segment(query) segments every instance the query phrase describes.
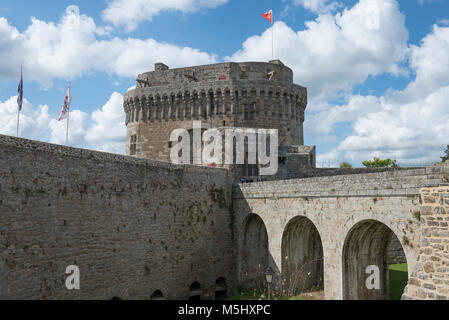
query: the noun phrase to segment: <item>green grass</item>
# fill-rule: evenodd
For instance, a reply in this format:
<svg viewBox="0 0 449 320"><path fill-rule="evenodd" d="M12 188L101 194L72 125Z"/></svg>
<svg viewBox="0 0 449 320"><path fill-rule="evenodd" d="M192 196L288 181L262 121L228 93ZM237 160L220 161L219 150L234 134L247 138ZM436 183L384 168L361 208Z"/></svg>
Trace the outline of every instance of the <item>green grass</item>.
<svg viewBox="0 0 449 320"><path fill-rule="evenodd" d="M390 294L390 300L400 300L408 280L408 268L407 264L394 264L389 266L389 272ZM257 289L244 292L242 294L226 299L229 300L266 300L267 296L266 292L262 289ZM295 297L290 297L290 300L310 300L310 297L306 296L299 296ZM286 300L286 297L277 296L279 297L273 297L273 299L280 300Z"/></svg>
<svg viewBox="0 0 449 320"><path fill-rule="evenodd" d="M259 300L259 299L263 293L264 292L263 289L258 289L256 290L252 290L244 292L242 294L226 299L229 300Z"/></svg>
<svg viewBox="0 0 449 320"><path fill-rule="evenodd" d="M407 264L395 264L389 266L389 271L390 293L390 300L400 300L403 292L408 280L408 269Z"/></svg>

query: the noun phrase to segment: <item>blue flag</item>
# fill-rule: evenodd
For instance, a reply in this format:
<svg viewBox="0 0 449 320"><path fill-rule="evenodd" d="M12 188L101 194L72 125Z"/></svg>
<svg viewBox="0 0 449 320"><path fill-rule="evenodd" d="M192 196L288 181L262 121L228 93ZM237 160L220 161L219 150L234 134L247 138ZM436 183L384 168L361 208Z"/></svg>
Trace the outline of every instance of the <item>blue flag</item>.
<svg viewBox="0 0 449 320"><path fill-rule="evenodd" d="M19 112L20 112L22 108L23 98L23 84L22 69L21 71L21 76L18 88L18 95L17 99L18 107Z"/></svg>

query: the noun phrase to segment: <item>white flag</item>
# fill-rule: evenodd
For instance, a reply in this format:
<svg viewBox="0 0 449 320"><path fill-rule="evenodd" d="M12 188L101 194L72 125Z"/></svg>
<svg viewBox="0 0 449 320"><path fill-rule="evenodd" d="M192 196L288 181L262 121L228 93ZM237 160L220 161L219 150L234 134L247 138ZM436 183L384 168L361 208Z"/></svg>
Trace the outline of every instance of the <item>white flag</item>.
<svg viewBox="0 0 449 320"><path fill-rule="evenodd" d="M59 116L58 121L60 121L66 118L67 118L68 114L70 110L70 104L71 100L70 91L70 85L69 85L67 90L63 105Z"/></svg>

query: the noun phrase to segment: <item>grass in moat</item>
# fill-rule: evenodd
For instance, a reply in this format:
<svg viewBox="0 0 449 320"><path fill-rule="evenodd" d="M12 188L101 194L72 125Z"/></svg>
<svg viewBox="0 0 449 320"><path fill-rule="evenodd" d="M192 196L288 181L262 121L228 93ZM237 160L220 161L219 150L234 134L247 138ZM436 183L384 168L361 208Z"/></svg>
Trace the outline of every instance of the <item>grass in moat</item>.
<svg viewBox="0 0 449 320"><path fill-rule="evenodd" d="M408 268L407 264L394 264L389 266L389 272L390 294L390 300L400 300L408 280Z"/></svg>
<svg viewBox="0 0 449 320"><path fill-rule="evenodd" d="M408 268L407 264L393 264L389 266L389 273L390 295L390 300L400 300L408 280ZM243 293L227 299L228 300L267 300L267 295L266 290L262 289L256 289L254 290L250 290ZM272 297L272 300L323 300L323 292L305 293L295 297L291 297L279 296L279 295Z"/></svg>
<svg viewBox="0 0 449 320"><path fill-rule="evenodd" d="M243 293L227 299L228 300L267 300L268 296L266 290L260 289L253 289L255 290L250 290ZM323 300L323 293L321 290L320 292L306 293L293 297L288 298L282 295L278 295L272 296L271 300Z"/></svg>

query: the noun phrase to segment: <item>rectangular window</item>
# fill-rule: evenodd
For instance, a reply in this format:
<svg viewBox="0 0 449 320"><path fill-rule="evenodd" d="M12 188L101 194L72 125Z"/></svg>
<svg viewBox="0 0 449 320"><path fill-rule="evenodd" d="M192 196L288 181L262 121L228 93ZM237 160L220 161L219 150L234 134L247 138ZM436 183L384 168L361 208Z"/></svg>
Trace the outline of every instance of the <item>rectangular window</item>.
<svg viewBox="0 0 449 320"><path fill-rule="evenodd" d="M245 105L244 108L244 120L254 120L255 118L255 104L251 104L249 105Z"/></svg>
<svg viewBox="0 0 449 320"><path fill-rule="evenodd" d="M130 150L130 155L136 155L136 145L137 139L136 135L132 135L131 137Z"/></svg>

